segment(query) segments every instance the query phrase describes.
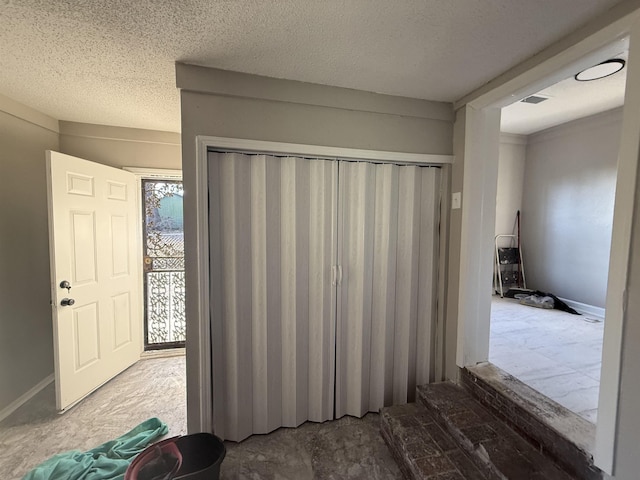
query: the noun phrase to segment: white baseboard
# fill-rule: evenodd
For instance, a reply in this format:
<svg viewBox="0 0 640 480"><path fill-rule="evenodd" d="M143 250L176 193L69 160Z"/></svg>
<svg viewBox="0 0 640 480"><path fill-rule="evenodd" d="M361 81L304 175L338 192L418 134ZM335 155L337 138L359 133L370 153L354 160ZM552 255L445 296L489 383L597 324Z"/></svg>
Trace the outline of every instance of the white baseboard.
<svg viewBox="0 0 640 480"><path fill-rule="evenodd" d="M574 309L585 316L594 318L600 321L604 321L605 317L605 309L603 308L574 301L559 297L561 300Z"/></svg>
<svg viewBox="0 0 640 480"><path fill-rule="evenodd" d="M45 378L33 387L0 411L0 422L6 418L50 384L54 381L54 374L51 374Z"/></svg>

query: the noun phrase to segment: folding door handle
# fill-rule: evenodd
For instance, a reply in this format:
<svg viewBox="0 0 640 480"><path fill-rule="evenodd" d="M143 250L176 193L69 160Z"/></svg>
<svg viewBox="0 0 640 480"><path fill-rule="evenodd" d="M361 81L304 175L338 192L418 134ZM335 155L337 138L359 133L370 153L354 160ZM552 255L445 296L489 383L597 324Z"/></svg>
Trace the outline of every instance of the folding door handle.
<svg viewBox="0 0 640 480"><path fill-rule="evenodd" d="M342 282L343 273L342 272L342 266L340 265L333 265L332 268L332 286L340 286Z"/></svg>

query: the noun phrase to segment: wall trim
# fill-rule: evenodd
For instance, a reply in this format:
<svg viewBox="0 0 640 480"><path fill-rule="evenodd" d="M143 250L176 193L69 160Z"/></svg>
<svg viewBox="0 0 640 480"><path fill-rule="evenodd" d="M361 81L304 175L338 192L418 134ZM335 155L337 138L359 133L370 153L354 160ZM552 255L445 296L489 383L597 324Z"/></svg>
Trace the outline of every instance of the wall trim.
<svg viewBox="0 0 640 480"><path fill-rule="evenodd" d="M191 388L187 382L187 396L192 395L198 398L198 411L194 412L187 410L188 420L197 416L194 422L200 432L214 432L213 405L212 355L213 351L210 317L210 309L209 234L208 148L218 146L210 140L217 137L195 136L196 150L195 173L196 182L194 186L195 206L195 245L186 243L184 248L191 248L196 260L196 271L192 274L195 279L196 291L193 309L198 317L194 323L197 332L195 349L191 349L190 334L187 335L187 356L196 355L197 373L196 371L197 384ZM189 243L188 238L184 240Z"/></svg>
<svg viewBox="0 0 640 480"><path fill-rule="evenodd" d="M500 132L500 144L506 144L521 145L526 146L529 142L529 136L520 134L515 134L504 132Z"/></svg>
<svg viewBox="0 0 640 480"><path fill-rule="evenodd" d="M210 136L198 136L197 138L209 148L223 149L229 151L256 152L270 154L280 154L284 153L294 155L327 158L370 160L386 162L413 163L437 165L454 163L454 155L424 154L370 150L347 148L297 144Z"/></svg>
<svg viewBox="0 0 640 480"><path fill-rule="evenodd" d="M0 411L0 422L6 418L10 415L54 381L55 375L52 373L39 382L33 387L23 394Z"/></svg>
<svg viewBox="0 0 640 480"><path fill-rule="evenodd" d="M604 321L606 312L605 308L595 306L571 300L560 297L558 298L577 311L583 315L587 317L592 317L600 321Z"/></svg>

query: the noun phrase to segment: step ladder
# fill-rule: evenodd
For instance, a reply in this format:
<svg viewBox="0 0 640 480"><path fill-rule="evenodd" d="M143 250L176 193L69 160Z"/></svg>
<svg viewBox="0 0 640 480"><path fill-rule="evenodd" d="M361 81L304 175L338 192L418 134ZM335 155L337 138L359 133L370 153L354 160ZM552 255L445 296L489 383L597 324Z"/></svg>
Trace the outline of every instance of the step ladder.
<svg viewBox="0 0 640 480"><path fill-rule="evenodd" d="M519 288L526 289L526 282L521 250L517 245L517 235L512 235L502 234L495 237L495 264L494 291L503 297L505 292L514 287ZM508 246L503 245L508 244Z"/></svg>

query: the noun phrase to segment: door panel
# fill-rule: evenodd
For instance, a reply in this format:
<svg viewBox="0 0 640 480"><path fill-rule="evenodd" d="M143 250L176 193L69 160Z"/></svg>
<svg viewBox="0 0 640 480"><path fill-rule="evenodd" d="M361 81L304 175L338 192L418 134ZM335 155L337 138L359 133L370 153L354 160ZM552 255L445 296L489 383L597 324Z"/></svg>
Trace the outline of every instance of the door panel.
<svg viewBox="0 0 640 480"><path fill-rule="evenodd" d="M135 176L127 172L55 152L47 152L50 246L57 409L64 410L138 360L141 350L141 281L137 264L140 257L136 226ZM59 285L66 280L72 287L68 290ZM64 299L72 299L74 303L65 306Z"/></svg>
<svg viewBox="0 0 640 480"><path fill-rule="evenodd" d="M96 229L94 212L71 211L72 221L70 227L70 232L72 240L72 245L71 258L73 269L72 283L77 287L81 284L96 282L96 259L95 252L97 248L95 234Z"/></svg>
<svg viewBox="0 0 640 480"><path fill-rule="evenodd" d="M370 379L371 338L373 289L374 216L376 177L376 165L365 162L340 162L339 167L340 188L339 209L339 222L338 264L342 267L343 276L339 290L339 302L337 306L337 335L338 342L336 360L336 419L348 414L360 417L368 411Z"/></svg>
<svg viewBox="0 0 640 480"><path fill-rule="evenodd" d="M414 400L415 385L429 382L433 377L431 359L433 355L436 272L434 260L437 256L439 184L440 174L437 168L350 162L339 162L340 189L338 203L338 263L343 273L337 293L336 360L336 418L346 414L359 417L370 411L377 411L382 407Z"/></svg>
<svg viewBox="0 0 640 480"><path fill-rule="evenodd" d="M92 303L75 309L73 313L73 321L74 333L73 344L76 348L75 368L72 372L77 373L82 369L100 360L99 332L97 304Z"/></svg>
<svg viewBox="0 0 640 480"><path fill-rule="evenodd" d="M308 420L322 422L333 418L335 335L335 268L335 231L337 168L335 161L211 152L209 157L210 211L211 306L213 353L214 432L223 438L239 441L255 433L267 433L282 426L295 427Z"/></svg>
<svg viewBox="0 0 640 480"><path fill-rule="evenodd" d="M129 274L129 252L127 247L129 239L128 224L129 224L127 216L123 215L113 215L111 219L112 243L111 248L113 262L112 263L112 277L121 276L125 276Z"/></svg>
<svg viewBox="0 0 640 480"><path fill-rule="evenodd" d="M132 333L131 328L132 324L132 320L130 316L131 308L130 295L129 291L124 293L117 295L112 298L113 313L112 320L114 328L114 348L117 349L126 345L132 340Z"/></svg>

